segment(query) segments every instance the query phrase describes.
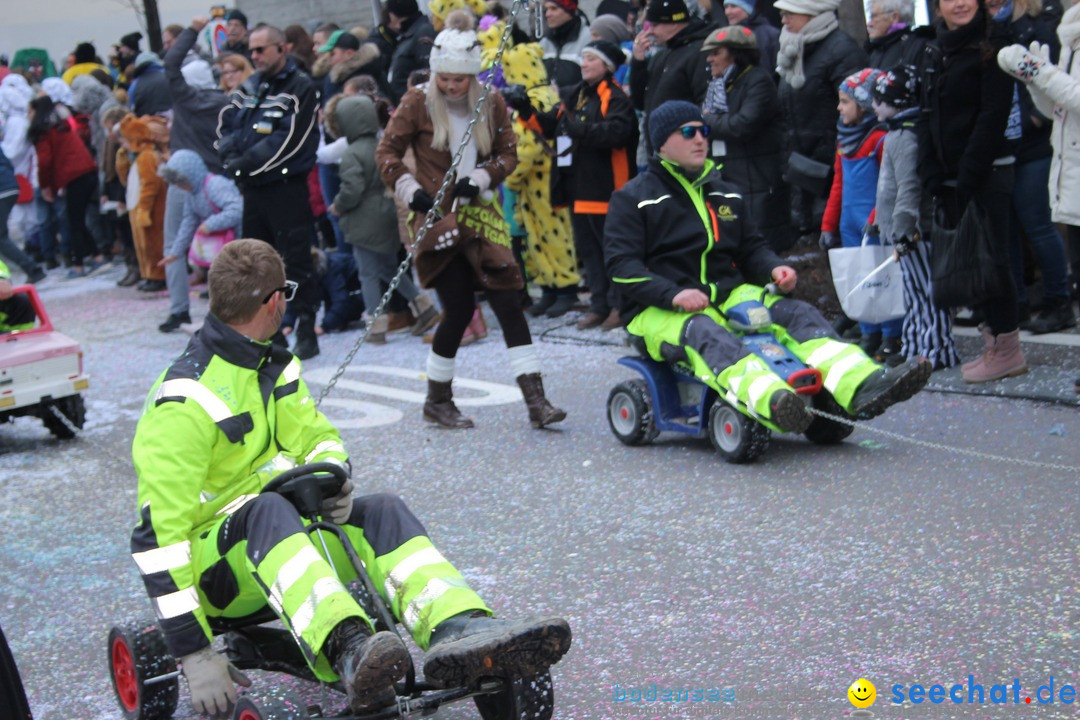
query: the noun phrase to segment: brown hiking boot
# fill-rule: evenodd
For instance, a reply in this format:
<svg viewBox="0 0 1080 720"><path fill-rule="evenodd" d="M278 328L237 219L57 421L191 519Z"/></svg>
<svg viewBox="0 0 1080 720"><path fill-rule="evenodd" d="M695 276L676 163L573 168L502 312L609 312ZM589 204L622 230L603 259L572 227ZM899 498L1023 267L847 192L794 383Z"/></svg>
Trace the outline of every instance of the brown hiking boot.
<svg viewBox="0 0 1080 720"><path fill-rule="evenodd" d="M769 403L770 415L769 420L784 432L801 433L807 429L813 420L813 416L806 410L806 405L799 395L792 391L780 389L774 392Z"/></svg>
<svg viewBox="0 0 1080 720"><path fill-rule="evenodd" d="M475 427L473 421L469 418L462 415L454 403L452 397L451 382L439 382L428 379L428 393L423 410L423 420L434 423L443 428L452 429L466 429Z"/></svg>
<svg viewBox="0 0 1080 720"><path fill-rule="evenodd" d="M566 419L566 412L551 405L545 395L540 373L530 373L518 376L516 379L523 394L528 409L530 422L534 428L540 428Z"/></svg>
<svg viewBox="0 0 1080 720"><path fill-rule="evenodd" d="M853 397L849 414L860 420L870 419L879 415L892 405L909 399L925 386L933 370L933 366L927 359L919 357L910 359L895 367L887 367L876 371L865 379L858 388Z"/></svg>

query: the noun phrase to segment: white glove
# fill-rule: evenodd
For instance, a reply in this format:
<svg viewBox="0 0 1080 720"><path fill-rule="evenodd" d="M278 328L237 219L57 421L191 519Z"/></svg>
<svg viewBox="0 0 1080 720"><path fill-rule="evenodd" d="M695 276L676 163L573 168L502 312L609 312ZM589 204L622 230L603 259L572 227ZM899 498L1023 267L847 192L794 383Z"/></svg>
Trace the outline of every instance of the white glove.
<svg viewBox="0 0 1080 720"><path fill-rule="evenodd" d="M1046 43L1041 43L1036 40L1030 43L1029 50L1031 53L1039 59L1049 64L1053 62L1051 57L1050 46Z"/></svg>
<svg viewBox="0 0 1080 720"><path fill-rule="evenodd" d="M343 484L338 495L324 500L321 507L321 512L324 519L328 519L339 526L345 524L352 512L353 504L352 492L354 488L353 481L349 477Z"/></svg>
<svg viewBox="0 0 1080 720"><path fill-rule="evenodd" d="M183 673L187 680L193 707L197 713L215 718L228 718L237 699L237 692L234 683L247 687L251 686L251 681L225 658L208 646L196 652L182 657L180 661Z"/></svg>
<svg viewBox="0 0 1080 720"><path fill-rule="evenodd" d="M1030 83L1050 64L1048 60L1041 59L1019 44L1013 44L1000 50L997 56L997 63L1004 72L1025 83Z"/></svg>

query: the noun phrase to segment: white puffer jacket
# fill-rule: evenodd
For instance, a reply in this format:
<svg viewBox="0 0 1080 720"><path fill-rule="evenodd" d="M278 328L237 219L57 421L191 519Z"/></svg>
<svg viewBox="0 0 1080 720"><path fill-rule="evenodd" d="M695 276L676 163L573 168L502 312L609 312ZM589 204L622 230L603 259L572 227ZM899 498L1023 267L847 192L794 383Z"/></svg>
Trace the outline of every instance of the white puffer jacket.
<svg viewBox="0 0 1080 720"><path fill-rule="evenodd" d="M1080 4L1072 6L1065 14L1057 30L1062 46L1058 67L1040 72L1028 86L1037 109L1046 116L1053 119L1052 137L1053 155L1050 175L1049 190L1053 221L1080 227L1080 56Z"/></svg>

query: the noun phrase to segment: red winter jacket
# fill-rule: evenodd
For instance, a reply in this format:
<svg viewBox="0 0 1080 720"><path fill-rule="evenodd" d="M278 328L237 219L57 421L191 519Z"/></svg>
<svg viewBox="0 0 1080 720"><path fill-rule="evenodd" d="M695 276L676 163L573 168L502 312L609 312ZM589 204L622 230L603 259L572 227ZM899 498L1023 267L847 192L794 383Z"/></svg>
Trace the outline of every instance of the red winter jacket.
<svg viewBox="0 0 1080 720"><path fill-rule="evenodd" d="M54 192L64 188L74 180L90 172L96 172L97 166L91 154L77 133L71 131L69 124L65 122L48 130L36 144L38 160L38 177L40 187Z"/></svg>

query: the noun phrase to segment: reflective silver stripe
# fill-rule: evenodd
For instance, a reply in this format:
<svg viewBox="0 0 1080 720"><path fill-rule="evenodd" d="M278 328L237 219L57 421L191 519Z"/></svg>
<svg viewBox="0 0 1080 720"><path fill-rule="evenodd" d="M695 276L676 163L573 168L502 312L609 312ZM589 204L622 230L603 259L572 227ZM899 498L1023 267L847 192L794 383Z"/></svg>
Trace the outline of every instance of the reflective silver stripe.
<svg viewBox="0 0 1080 720"><path fill-rule="evenodd" d="M282 606L284 596L291 586L301 578L311 565L319 561L320 556L313 546L307 545L282 565L275 578L270 589L270 596L277 600L278 604Z"/></svg>
<svg viewBox="0 0 1080 720"><path fill-rule="evenodd" d="M216 515L230 515L234 513L244 505L257 497L257 494L246 494L238 497L227 504L216 513Z"/></svg>
<svg viewBox="0 0 1080 720"><path fill-rule="evenodd" d="M408 605L404 613L403 621L407 629L412 632L419 622L422 610L430 603L450 590L456 588L469 589L468 585L464 579L456 578L436 578L429 581L424 588Z"/></svg>
<svg viewBox="0 0 1080 720"><path fill-rule="evenodd" d="M305 457L305 463L311 463L319 455L326 452L339 452L344 454L346 452L343 444L339 441L324 441L317 444L315 448Z"/></svg>
<svg viewBox="0 0 1080 720"><path fill-rule="evenodd" d="M733 391L729 390L726 394L725 397L728 403L733 407L737 408L739 404L738 396Z"/></svg>
<svg viewBox="0 0 1080 720"><path fill-rule="evenodd" d="M132 554L133 558L139 567L141 574L146 575L169 570L190 564L191 558L191 550L190 541L185 541Z"/></svg>
<svg viewBox="0 0 1080 720"><path fill-rule="evenodd" d="M421 567L434 564L448 562L444 556L433 547L425 547L413 553L398 563L388 574L384 583L384 589L391 606L394 602L397 594L410 575Z"/></svg>
<svg viewBox="0 0 1080 720"><path fill-rule="evenodd" d="M640 209L646 206L651 205L658 204L662 202L667 199L671 198L671 194L666 194L653 200L646 200L642 201L637 204L637 208Z"/></svg>
<svg viewBox="0 0 1080 720"><path fill-rule="evenodd" d="M286 384L293 382L299 379L301 370L299 361L295 356L285 368L282 374L282 377Z"/></svg>
<svg viewBox="0 0 1080 720"><path fill-rule="evenodd" d="M348 593L342 583L335 577L324 577L317 580L308 596L298 610L290 616L290 620L294 633L299 636L303 634L313 620L319 604L328 597L336 593Z"/></svg>
<svg viewBox="0 0 1080 720"><path fill-rule="evenodd" d="M851 354L837 361L830 369L827 374L824 384L825 389L834 394L838 385L842 381L845 374L855 366L862 362L864 356L858 352L852 352Z"/></svg>
<svg viewBox="0 0 1080 720"><path fill-rule="evenodd" d="M281 472L294 468L298 465L295 460L283 454L279 453L271 459L256 469L255 473L267 473L274 477Z"/></svg>
<svg viewBox="0 0 1080 720"><path fill-rule="evenodd" d="M163 620L176 617L193 612L200 607L197 591L193 586L164 596L152 598L153 605L158 618Z"/></svg>
<svg viewBox="0 0 1080 720"><path fill-rule="evenodd" d="M830 341L813 351L806 361L807 366L816 368L834 358L851 345L837 341Z"/></svg>
<svg viewBox="0 0 1080 720"><path fill-rule="evenodd" d="M197 403L215 423L233 416L234 414L224 401L215 395L210 389L193 379L184 378L171 380L163 382L155 396L156 400L169 397L182 397L190 399Z"/></svg>
<svg viewBox="0 0 1080 720"><path fill-rule="evenodd" d="M738 193L709 192L709 196L720 196L728 198L737 199L742 199L742 195Z"/></svg>
<svg viewBox="0 0 1080 720"><path fill-rule="evenodd" d="M756 407L759 401L773 384L774 386L775 380L772 376L764 375L754 379L747 391L747 395L749 400L749 405Z"/></svg>

